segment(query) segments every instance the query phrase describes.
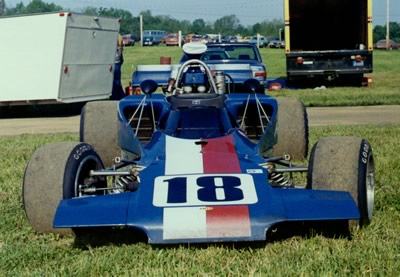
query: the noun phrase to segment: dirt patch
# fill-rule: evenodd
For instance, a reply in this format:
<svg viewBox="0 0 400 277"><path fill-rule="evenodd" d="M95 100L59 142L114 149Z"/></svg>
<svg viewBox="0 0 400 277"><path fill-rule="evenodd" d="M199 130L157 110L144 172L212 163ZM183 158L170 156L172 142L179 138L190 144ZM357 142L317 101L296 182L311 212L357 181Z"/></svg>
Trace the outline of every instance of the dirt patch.
<svg viewBox="0 0 400 277"><path fill-rule="evenodd" d="M355 125L376 124L380 125L389 124L396 124L400 123L400 105L391 105L389 106L371 106L349 107L324 107L308 108L307 110L309 117L309 126L335 125Z"/></svg>
<svg viewBox="0 0 400 277"><path fill-rule="evenodd" d="M56 117L28 118L22 118L4 119L0 119L0 136L10 135L29 134L70 132L75 133L79 133L79 124L80 116L74 116L70 117Z"/></svg>

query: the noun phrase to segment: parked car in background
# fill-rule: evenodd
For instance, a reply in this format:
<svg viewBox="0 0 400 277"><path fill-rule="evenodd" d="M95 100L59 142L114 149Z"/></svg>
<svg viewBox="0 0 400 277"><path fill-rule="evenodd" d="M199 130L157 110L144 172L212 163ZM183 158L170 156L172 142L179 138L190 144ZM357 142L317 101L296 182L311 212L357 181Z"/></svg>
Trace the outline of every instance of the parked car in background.
<svg viewBox="0 0 400 277"><path fill-rule="evenodd" d="M218 42L220 35L216 34L206 34L208 38L208 42Z"/></svg>
<svg viewBox="0 0 400 277"><path fill-rule="evenodd" d="M143 46L150 46L159 45L160 43L160 41L157 41L153 38L155 37L147 36L143 38Z"/></svg>
<svg viewBox="0 0 400 277"><path fill-rule="evenodd" d="M192 35L191 40L191 42L196 42L207 43L208 41L208 37L205 35Z"/></svg>
<svg viewBox="0 0 400 277"><path fill-rule="evenodd" d="M269 42L268 47L271 48L284 48L284 42L280 40L273 40Z"/></svg>
<svg viewBox="0 0 400 277"><path fill-rule="evenodd" d="M131 35L131 37L135 42L139 42L141 40L140 35Z"/></svg>
<svg viewBox="0 0 400 277"><path fill-rule="evenodd" d="M153 42L157 44L156 45L160 44L162 39L167 36L167 32L162 30L144 30L143 35L143 37L153 37Z"/></svg>
<svg viewBox="0 0 400 277"><path fill-rule="evenodd" d="M192 37L196 34L187 34L184 39L184 43L187 43L192 42Z"/></svg>
<svg viewBox="0 0 400 277"><path fill-rule="evenodd" d="M229 36L224 36L221 38L221 42L226 43L233 43L238 42L237 38L234 36L233 36L227 35Z"/></svg>
<svg viewBox="0 0 400 277"><path fill-rule="evenodd" d="M209 39L208 35L191 34L189 34L185 36L184 43L197 42L207 43L209 40Z"/></svg>
<svg viewBox="0 0 400 277"><path fill-rule="evenodd" d="M253 36L250 41L251 44L253 44L257 45L258 42L259 47L262 48L267 47L268 45L268 40L267 38L263 36L259 36L259 38L256 37L258 36Z"/></svg>
<svg viewBox="0 0 400 277"><path fill-rule="evenodd" d="M377 49L387 49L387 40L385 39L381 40L378 41L378 42L374 44L374 48ZM400 47L400 43L398 43L393 40L389 40L389 45L388 49L399 49Z"/></svg>
<svg viewBox="0 0 400 277"><path fill-rule="evenodd" d="M266 37L269 42L273 41L277 41L282 40L278 37L272 36L268 36L270 37Z"/></svg>
<svg viewBox="0 0 400 277"><path fill-rule="evenodd" d="M250 36L245 36L242 40L242 42L250 42L252 37Z"/></svg>
<svg viewBox="0 0 400 277"><path fill-rule="evenodd" d="M135 41L133 37L131 36L133 35L127 34L122 36L123 40L123 45L126 46L133 46L135 45Z"/></svg>
<svg viewBox="0 0 400 277"><path fill-rule="evenodd" d="M165 41L166 46L178 46L179 44L179 34L177 33L171 33L166 36ZM185 43L184 42L182 39L181 44Z"/></svg>

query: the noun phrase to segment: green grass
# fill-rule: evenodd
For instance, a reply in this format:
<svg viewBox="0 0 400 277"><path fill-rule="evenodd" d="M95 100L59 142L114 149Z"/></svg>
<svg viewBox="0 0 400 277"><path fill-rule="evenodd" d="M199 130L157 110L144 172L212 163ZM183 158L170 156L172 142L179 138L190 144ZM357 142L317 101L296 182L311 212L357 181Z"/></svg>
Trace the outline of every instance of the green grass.
<svg viewBox="0 0 400 277"><path fill-rule="evenodd" d="M305 89L293 90L285 89L279 92L267 92L274 96L286 96L299 98L304 102L306 106L345 106L368 105L385 105L400 104L400 95L399 91L400 77L400 51L374 51L374 73L367 75L372 77L373 81L372 87L337 87L324 90ZM157 47L145 47L135 46L125 48L124 53L125 60L122 70L122 81L125 87L130 80L134 69L137 65L146 64L159 64L161 56L172 57L172 63L178 63L182 54L182 50L177 47L155 46ZM264 48L260 50L267 68L269 77L286 76L285 55L283 49L268 49Z"/></svg>
<svg viewBox="0 0 400 277"><path fill-rule="evenodd" d="M174 276L179 275L210 276L254 276L331 276L335 275L360 276L398 276L400 268L400 163L397 156L400 151L400 124L387 126L334 126L310 128L310 139L313 144L320 136L337 135L354 135L367 138L372 145L376 161L376 205L374 218L372 224L363 229L353 229L351 240L342 238L332 239L317 235L306 238L298 236L266 244L234 245L211 245L199 247L194 246L156 247L142 243L132 244L116 244L84 245L76 244L73 237L61 237L52 234L44 235L36 235L25 218L21 202L21 185L24 169L34 150L43 144L56 141L77 140L77 134L31 135L0 137L0 276Z"/></svg>

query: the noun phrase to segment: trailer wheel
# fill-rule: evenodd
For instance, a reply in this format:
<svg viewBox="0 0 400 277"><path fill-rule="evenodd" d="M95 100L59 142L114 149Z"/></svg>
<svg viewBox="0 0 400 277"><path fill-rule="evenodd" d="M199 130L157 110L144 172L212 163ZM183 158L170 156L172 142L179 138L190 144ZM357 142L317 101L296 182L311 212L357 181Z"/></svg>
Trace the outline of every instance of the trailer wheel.
<svg viewBox="0 0 400 277"><path fill-rule="evenodd" d="M53 228L53 222L56 210L61 200L71 198L79 195L78 185L84 183L85 179L87 180L89 171L93 169L100 169L104 168L100 158L90 145L83 143L63 142L44 145L35 151L25 170L22 187L23 206L28 219L34 230L39 233L46 233L51 232L61 234L72 234L71 229L58 229ZM90 180L90 185L97 187L106 187L106 180L101 179Z"/></svg>
<svg viewBox="0 0 400 277"><path fill-rule="evenodd" d="M350 192L358 207L360 214L359 226L362 226L369 223L372 218L374 203L374 189L375 185L374 176L374 160L372 150L370 144L364 139L353 137L330 137L320 139L313 147L311 151L307 184L308 189L334 190Z"/></svg>
<svg viewBox="0 0 400 277"><path fill-rule="evenodd" d="M273 156L281 156L288 153L294 160L303 160L307 158L308 150L308 118L306 110L303 103L300 100L291 98L277 98L278 104L278 111L277 130L278 142L273 148Z"/></svg>
<svg viewBox="0 0 400 277"><path fill-rule="evenodd" d="M114 158L121 155L121 150L118 144L118 126L117 101L96 101L94 102L88 102L82 109L80 120L80 141L92 145L96 151L100 156L106 167L110 167L113 163Z"/></svg>

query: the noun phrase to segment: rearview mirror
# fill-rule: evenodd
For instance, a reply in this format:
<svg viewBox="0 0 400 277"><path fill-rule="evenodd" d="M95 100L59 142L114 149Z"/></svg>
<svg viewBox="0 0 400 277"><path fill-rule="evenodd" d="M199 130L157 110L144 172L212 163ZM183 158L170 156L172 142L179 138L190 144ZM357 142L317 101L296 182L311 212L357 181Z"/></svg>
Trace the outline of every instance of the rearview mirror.
<svg viewBox="0 0 400 277"><path fill-rule="evenodd" d="M246 90L253 92L251 93L256 93L256 92L260 86L260 82L257 79L251 78L244 81L243 86Z"/></svg>
<svg viewBox="0 0 400 277"><path fill-rule="evenodd" d="M149 79L150 80L146 80L140 83L140 89L146 94L151 94L157 90L158 86L157 82L153 80Z"/></svg>

